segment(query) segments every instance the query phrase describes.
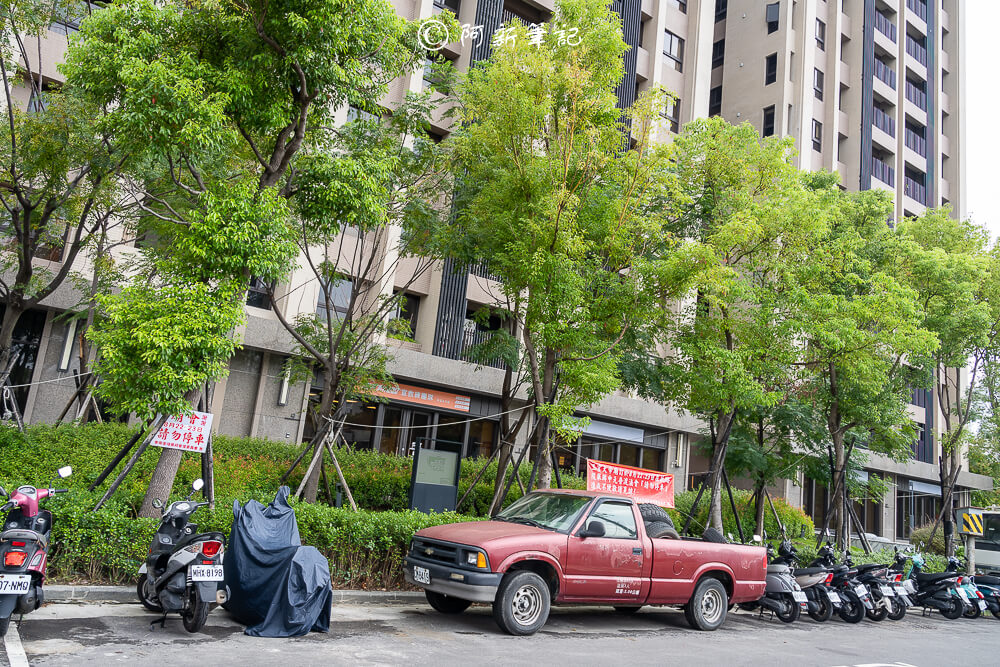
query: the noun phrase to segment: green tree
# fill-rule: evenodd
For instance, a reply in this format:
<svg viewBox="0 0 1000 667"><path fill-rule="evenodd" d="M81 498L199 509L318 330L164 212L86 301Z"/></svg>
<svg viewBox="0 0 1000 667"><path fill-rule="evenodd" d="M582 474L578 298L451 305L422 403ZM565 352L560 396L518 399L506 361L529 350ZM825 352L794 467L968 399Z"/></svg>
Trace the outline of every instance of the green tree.
<svg viewBox="0 0 1000 667"><path fill-rule="evenodd" d="M903 280L908 244L886 224L893 206L884 193L873 191L850 193L841 191L834 180L818 179L813 185L832 209L827 235L814 247L809 262L799 266L802 286L803 365L812 375L808 394L826 423L834 470L831 489L833 523L841 546L846 545L849 517L844 510L850 500L844 483L850 460L858 446L900 459L909 459L916 429L907 411L910 384L921 375L920 361L927 358L938 345L934 334L923 326L923 313L916 292Z"/></svg>
<svg viewBox="0 0 1000 667"><path fill-rule="evenodd" d="M679 305L670 304L662 310L665 321L654 349L667 349L667 355L652 355L638 382L646 395L678 405L708 422L710 458L709 479L710 524L721 531L721 478L731 431L740 413L766 410L784 402L793 383L798 355L796 304L799 292L796 268L809 260L811 249L826 231L824 209L790 162L790 141L773 139L761 140L751 125L733 126L718 118L690 123L674 142L675 153L671 169L676 174L683 197L679 212L669 221L668 229L676 235L697 240L713 259L699 275L693 295Z"/></svg>
<svg viewBox="0 0 1000 667"><path fill-rule="evenodd" d="M516 22L507 27L505 43L495 45L490 60L471 70L456 89L462 125L454 134L455 169L462 185L456 225L460 236L458 255L471 262L486 258L510 307L521 341L537 420L531 436L540 487L550 486L550 431L575 440L578 424L573 412L621 386L617 366L621 342L633 325L647 317L658 292L675 287L655 249L669 253L675 244L662 233L662 211L652 205L655 200L669 202L669 185L662 168L668 149L651 141L666 96L657 89L643 95L627 113L618 108L615 89L623 75L624 44L620 19L603 0L562 0L540 44L533 44L527 29Z"/></svg>
<svg viewBox="0 0 1000 667"><path fill-rule="evenodd" d="M140 383L126 364L115 364L102 352L102 392L120 411L135 410L148 417L157 412L190 410L206 381L220 378L233 347L228 343L250 279L277 280L289 270L294 255L297 223L292 202L300 183L322 178L322 161L303 159L308 154L322 151L334 133L333 111L346 104L372 109L393 78L422 60L423 54L416 46L417 25L403 20L386 0L287 0L239 5L210 0L203 2L125 0L96 13L81 25L80 39L67 54L67 82L87 93L91 102L108 111L98 124L122 151L135 156L131 180L146 230L157 240L148 245L146 267L120 295L109 295L104 302L110 316L96 339L109 350L141 344L134 357L188 362L171 373L150 375L164 382L154 387ZM174 301L170 331L189 337L136 336L145 324L140 318L161 296ZM141 513L153 515L152 499L169 491L181 454L177 450L163 450Z"/></svg>

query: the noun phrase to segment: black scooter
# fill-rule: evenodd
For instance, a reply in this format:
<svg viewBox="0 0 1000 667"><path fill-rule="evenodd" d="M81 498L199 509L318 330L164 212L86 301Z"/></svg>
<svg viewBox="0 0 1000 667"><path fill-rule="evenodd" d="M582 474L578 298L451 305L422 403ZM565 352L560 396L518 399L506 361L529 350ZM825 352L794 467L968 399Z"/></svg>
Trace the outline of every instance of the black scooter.
<svg viewBox="0 0 1000 667"><path fill-rule="evenodd" d="M953 620L959 618L964 613L964 605L955 592L958 582L959 575L955 573L926 573L922 571L925 563L921 554L915 553L910 556L911 568L907 578L914 582L916 590L913 596L914 604L924 607L924 612L934 609L938 610L944 617Z"/></svg>
<svg viewBox="0 0 1000 667"><path fill-rule="evenodd" d="M167 613L180 613L185 630L193 633L199 631L206 621L211 604L223 604L226 600L226 593L219 589L219 582L223 581L224 536L219 532L197 533L197 526L189 521L194 511L208 503L191 502L191 496L203 487L202 479L197 479L192 486L192 490L184 500L171 503L165 507L146 561L140 568L136 595L146 609L164 614L159 625L164 626ZM153 505L163 509L162 502L157 499Z"/></svg>
<svg viewBox="0 0 1000 667"><path fill-rule="evenodd" d="M835 590L841 599L841 605L837 612L841 619L849 623L857 623L864 619L866 612L874 609L870 592L867 587L856 578L856 571L852 570L848 564L838 564L835 559L831 543L827 543L819 551L815 560L811 563L809 567L825 567L830 569L833 577L828 586Z"/></svg>

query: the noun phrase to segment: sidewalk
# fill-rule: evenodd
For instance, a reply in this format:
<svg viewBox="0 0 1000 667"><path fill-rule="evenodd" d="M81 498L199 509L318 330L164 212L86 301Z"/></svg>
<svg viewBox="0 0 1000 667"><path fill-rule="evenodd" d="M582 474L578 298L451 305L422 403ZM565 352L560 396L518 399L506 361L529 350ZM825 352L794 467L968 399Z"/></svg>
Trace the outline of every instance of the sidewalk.
<svg viewBox="0 0 1000 667"><path fill-rule="evenodd" d="M135 588L126 586L91 586L53 585L44 587L45 602L55 603L104 602L138 603ZM393 591L333 590L333 603L354 604L376 604L380 605L409 604L425 601L423 592Z"/></svg>

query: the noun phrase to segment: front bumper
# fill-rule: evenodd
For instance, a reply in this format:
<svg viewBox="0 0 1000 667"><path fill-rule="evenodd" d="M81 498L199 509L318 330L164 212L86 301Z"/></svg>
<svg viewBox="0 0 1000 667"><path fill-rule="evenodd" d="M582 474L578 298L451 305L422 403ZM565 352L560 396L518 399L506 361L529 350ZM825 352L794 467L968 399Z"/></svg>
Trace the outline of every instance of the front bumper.
<svg viewBox="0 0 1000 667"><path fill-rule="evenodd" d="M494 602L503 573L481 572L472 571L406 556L404 560L404 575L407 583L438 593L475 602ZM413 569L415 565L429 570L431 580L431 584L418 583L413 576Z"/></svg>

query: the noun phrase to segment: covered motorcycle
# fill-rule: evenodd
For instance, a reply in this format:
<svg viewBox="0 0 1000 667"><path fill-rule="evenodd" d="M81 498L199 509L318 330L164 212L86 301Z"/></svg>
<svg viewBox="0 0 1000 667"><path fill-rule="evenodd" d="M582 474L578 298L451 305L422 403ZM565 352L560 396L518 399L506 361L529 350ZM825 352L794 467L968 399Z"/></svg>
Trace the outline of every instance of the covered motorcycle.
<svg viewBox="0 0 1000 667"><path fill-rule="evenodd" d="M233 512L234 517L224 569L228 600L223 606L246 626L246 635L264 637L288 637L304 635L311 631L328 632L333 598L328 560L314 547L302 546L293 509L288 503L289 489L283 485L267 507L252 499L242 507L234 500Z"/></svg>

